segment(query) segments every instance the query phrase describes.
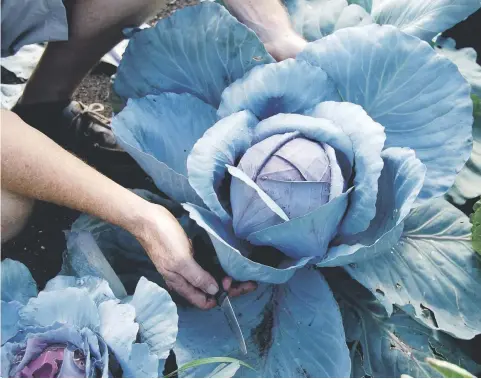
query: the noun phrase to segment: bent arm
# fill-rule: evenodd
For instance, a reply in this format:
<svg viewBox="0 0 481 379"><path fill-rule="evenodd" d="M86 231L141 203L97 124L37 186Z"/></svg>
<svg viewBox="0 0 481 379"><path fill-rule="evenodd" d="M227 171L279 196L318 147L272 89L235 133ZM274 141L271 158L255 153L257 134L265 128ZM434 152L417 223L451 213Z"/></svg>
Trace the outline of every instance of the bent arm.
<svg viewBox="0 0 481 379"><path fill-rule="evenodd" d="M62 148L43 134L25 123L15 114L9 111L2 110L1 119L1 162L2 176L1 181L2 187L10 191L27 197L54 203L88 213L135 233L133 225L141 225L145 221L142 209L146 208L148 202L104 176Z"/></svg>
<svg viewBox="0 0 481 379"><path fill-rule="evenodd" d="M269 53L278 61L294 57L301 51L302 51L307 43L293 28L286 10L279 0L224 0L225 5L236 18L254 31L259 37L266 47Z"/></svg>
<svg viewBox="0 0 481 379"><path fill-rule="evenodd" d="M62 148L43 134L28 125L12 112L1 109L1 186L6 190L30 198L46 201L85 212L128 230L139 240L157 269L163 276L167 285L200 308L211 308L217 303L205 294L214 294L219 290L216 281L196 263L192 256L192 248L189 240L179 223L169 211L161 206L150 203L104 176Z"/></svg>

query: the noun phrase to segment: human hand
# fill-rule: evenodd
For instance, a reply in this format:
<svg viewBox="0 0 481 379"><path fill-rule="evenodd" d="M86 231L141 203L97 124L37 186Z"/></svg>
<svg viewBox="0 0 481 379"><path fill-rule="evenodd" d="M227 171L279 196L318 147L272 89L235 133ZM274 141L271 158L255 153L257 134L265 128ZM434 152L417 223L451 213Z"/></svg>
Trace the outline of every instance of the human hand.
<svg viewBox="0 0 481 379"><path fill-rule="evenodd" d="M162 206L148 203L145 212L145 220L137 229L134 234L145 249L155 266L166 282L167 286L185 298L194 305L202 309L209 309L216 306L216 301L212 296L218 292L219 288L214 278L202 268L194 259L192 245L187 236L175 217ZM232 297L247 293L256 289L256 284L253 282L233 283L231 277L225 277L222 282L224 289Z"/></svg>
<svg viewBox="0 0 481 379"><path fill-rule="evenodd" d="M293 58L304 49L307 43L294 29L291 23L286 9L279 0L224 0L225 5L230 12L241 22L254 31L264 44L267 50L278 62L289 58Z"/></svg>
<svg viewBox="0 0 481 379"><path fill-rule="evenodd" d="M301 36L296 33L292 31L275 37L271 39L266 40L264 43L266 49L272 57L278 61L281 61L289 58L293 58L304 49L307 43Z"/></svg>

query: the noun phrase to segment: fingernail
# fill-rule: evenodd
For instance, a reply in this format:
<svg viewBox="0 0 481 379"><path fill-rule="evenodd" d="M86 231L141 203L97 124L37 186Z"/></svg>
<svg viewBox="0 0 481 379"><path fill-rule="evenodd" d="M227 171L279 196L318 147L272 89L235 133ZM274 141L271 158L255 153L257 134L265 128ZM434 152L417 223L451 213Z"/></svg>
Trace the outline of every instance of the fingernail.
<svg viewBox="0 0 481 379"><path fill-rule="evenodd" d="M218 286L213 284L210 284L207 289L208 294L213 295L217 294L217 293L219 290Z"/></svg>

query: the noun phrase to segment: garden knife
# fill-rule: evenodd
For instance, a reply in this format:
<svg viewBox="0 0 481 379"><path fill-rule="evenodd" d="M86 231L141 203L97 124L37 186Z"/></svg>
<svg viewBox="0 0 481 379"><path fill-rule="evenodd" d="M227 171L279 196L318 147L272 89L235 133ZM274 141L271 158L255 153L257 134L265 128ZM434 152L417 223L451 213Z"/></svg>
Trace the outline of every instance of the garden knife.
<svg viewBox="0 0 481 379"><path fill-rule="evenodd" d="M216 280L219 287L219 291L215 296L215 300L223 312L227 320L229 327L236 337L238 341L241 350L243 354L247 354L247 347L238 321L231 303L227 293L223 288L222 280L226 275L221 266L216 256L207 261L203 260L198 262L202 267L205 270L211 274Z"/></svg>
<svg viewBox="0 0 481 379"><path fill-rule="evenodd" d="M215 296L217 302L220 307L224 313L230 328L235 335L238 341L241 350L243 354L247 354L247 349L245 341L241 329L234 311L229 298L227 292L222 289L220 289L218 293ZM219 288L223 288L222 287L222 283L219 283Z"/></svg>

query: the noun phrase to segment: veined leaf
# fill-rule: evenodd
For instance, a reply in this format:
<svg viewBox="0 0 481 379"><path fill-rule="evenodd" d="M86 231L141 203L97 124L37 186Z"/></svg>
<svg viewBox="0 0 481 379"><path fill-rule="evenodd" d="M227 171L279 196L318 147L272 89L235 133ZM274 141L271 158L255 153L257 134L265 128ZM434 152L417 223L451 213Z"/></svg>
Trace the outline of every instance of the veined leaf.
<svg viewBox="0 0 481 379"><path fill-rule="evenodd" d="M473 113L474 119L472 131L473 141L473 146L470 158L458 175L454 184L447 194L455 203L461 205L465 203L467 199L472 199L481 195L481 102L480 98L481 94L481 67L477 62L477 55L475 50L471 48L456 49L456 42L450 38L437 38L435 42L435 50L440 54L446 57L456 64L460 72L471 86L471 96L473 103Z"/></svg>
<svg viewBox="0 0 481 379"><path fill-rule="evenodd" d="M420 322L432 328L441 330L461 339L471 339L481 332L481 319L479 315L479 305L481 301L481 261L473 249L471 243L471 225L467 216L445 200L441 198L413 210L405 221L405 227L399 243L391 250L371 260L360 262L345 267L349 274L372 292L390 313L394 304L402 308Z"/></svg>
<svg viewBox="0 0 481 379"><path fill-rule="evenodd" d="M474 372L480 369L480 365L473 361L462 342L442 333L437 332L417 322L399 308L394 309L393 313L390 317L380 302L362 286L339 269L323 269L322 271L329 283L340 306L347 340L350 347L352 366L351 377L399 377L403 374L418 378L423 377L439 377L438 373L426 362L426 358L441 358L453 362Z"/></svg>

